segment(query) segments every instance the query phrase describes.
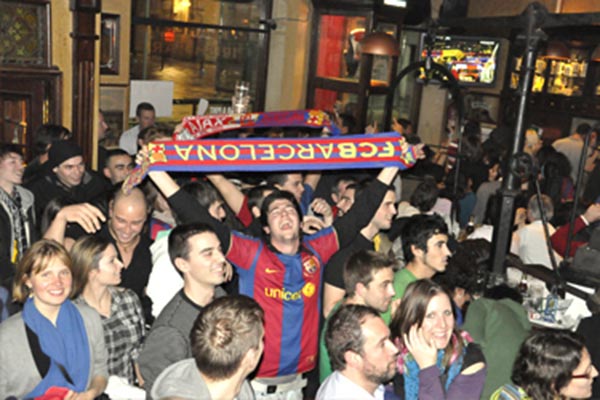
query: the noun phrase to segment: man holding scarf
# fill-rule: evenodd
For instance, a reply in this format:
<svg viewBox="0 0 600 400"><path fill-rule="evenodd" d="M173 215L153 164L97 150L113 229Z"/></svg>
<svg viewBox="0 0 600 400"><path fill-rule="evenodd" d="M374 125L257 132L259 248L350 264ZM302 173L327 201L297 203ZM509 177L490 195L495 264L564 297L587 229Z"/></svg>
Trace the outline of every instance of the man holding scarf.
<svg viewBox="0 0 600 400"><path fill-rule="evenodd" d="M268 398L272 395L282 396L287 395L289 399L302 398L302 388L307 384L302 374L315 368L317 357L319 305L322 269L332 255L342 247L350 243L362 227L366 226L374 215L398 170L396 166L384 168L364 195L358 198L354 207L331 227L325 228L314 235L302 236L300 223L301 213L300 208L294 196L287 191L276 191L265 198L261 211L261 221L264 233L264 238L248 237L238 232L229 230L225 225L211 217L206 209L199 206L192 197L179 188L176 182L166 172L149 172L150 177L163 193L181 220L209 223L216 232L228 261L236 268L240 278L240 293L253 297L264 308L266 332L264 356L252 384L258 398Z"/></svg>

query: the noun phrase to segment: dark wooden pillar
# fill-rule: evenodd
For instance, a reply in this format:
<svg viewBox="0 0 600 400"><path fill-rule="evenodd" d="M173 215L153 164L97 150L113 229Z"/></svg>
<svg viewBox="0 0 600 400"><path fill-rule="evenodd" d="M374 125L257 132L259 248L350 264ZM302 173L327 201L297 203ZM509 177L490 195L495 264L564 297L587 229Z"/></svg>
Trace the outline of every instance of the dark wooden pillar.
<svg viewBox="0 0 600 400"><path fill-rule="evenodd" d="M95 42L100 38L96 33L96 15L101 9L101 0L70 0L70 8L73 18L73 31L71 35L73 42L73 85L72 130L76 141L83 147L84 157L88 165L92 162L94 148L93 133L94 129L93 120L95 109L94 99L95 89L94 75L95 67Z"/></svg>

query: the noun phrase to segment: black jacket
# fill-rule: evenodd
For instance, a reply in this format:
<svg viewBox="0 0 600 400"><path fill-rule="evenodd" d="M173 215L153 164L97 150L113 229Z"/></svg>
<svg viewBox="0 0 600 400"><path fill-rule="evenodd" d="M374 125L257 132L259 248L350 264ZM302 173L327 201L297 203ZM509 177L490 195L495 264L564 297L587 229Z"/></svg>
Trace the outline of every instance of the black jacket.
<svg viewBox="0 0 600 400"><path fill-rule="evenodd" d="M85 171L81 184L75 187L68 188L60 182L54 173L50 172L27 184L27 188L35 195L35 203L36 219L39 225L45 206L52 200L58 198L62 198L74 204L78 203L89 202L96 204L97 201L103 201L107 192L111 190L111 185L104 179L96 173L92 171Z"/></svg>

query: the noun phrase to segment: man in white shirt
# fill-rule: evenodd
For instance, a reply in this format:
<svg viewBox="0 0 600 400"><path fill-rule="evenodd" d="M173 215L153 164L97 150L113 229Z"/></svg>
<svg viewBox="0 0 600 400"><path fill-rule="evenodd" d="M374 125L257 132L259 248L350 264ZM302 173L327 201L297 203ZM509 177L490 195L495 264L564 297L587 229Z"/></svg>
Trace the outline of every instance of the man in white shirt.
<svg viewBox="0 0 600 400"><path fill-rule="evenodd" d="M527 217L530 223L517 230L516 234L513 237L512 252L518 254L522 261L526 264L538 264L543 265L550 269L553 268L550 258L542 220L542 215L536 194L529 199L527 211ZM541 201L547 222L553 217L553 204L551 198L545 195L541 195ZM555 232L555 228L549 223L547 223L549 237ZM556 263L562 262L562 257L553 250Z"/></svg>
<svg viewBox="0 0 600 400"><path fill-rule="evenodd" d="M131 155L136 155L138 148L138 135L141 130L147 127L154 125L155 121L155 110L152 104L145 102L137 104L136 111L136 120L139 124L122 133L119 140L119 147L127 152Z"/></svg>
<svg viewBox="0 0 600 400"><path fill-rule="evenodd" d="M385 391L383 383L390 381L396 372L396 361L398 350L390 340L390 331L383 320L375 309L362 305L353 304L341 306L330 319L326 334L326 343L334 373L325 380L317 393L316 400L350 399L359 400L383 400Z"/></svg>
<svg viewBox="0 0 600 400"><path fill-rule="evenodd" d="M596 146L597 132L593 131L590 125L586 123L583 123L577 126L576 131L569 136L564 138L558 139L552 143L552 146L559 152L563 153L568 159L571 166L571 177L574 183L576 182L580 160L585 138L587 135L591 135L590 140L590 148L587 149L587 155L585 171L591 171L593 164L596 158L596 152L592 149Z"/></svg>
<svg viewBox="0 0 600 400"><path fill-rule="evenodd" d="M553 269L549 253L537 197L534 194L529 200L527 212L528 218L531 222L518 230L513 236L513 242L511 245L511 252L518 254L522 261L526 264L538 264L543 265L548 268ZM573 321L591 315L583 299L577 297L567 293L565 299L572 299L571 304L563 314ZM545 282L532 277L527 277L528 285L534 297L539 296L547 296L549 292L546 287ZM547 195L542 195L542 204L547 220L551 219L553 215L553 206L552 201ZM593 289L585 286L570 284L570 285L589 293L593 293ZM555 259L558 265L564 259L553 249ZM547 224L550 237L555 233L555 228L549 223Z"/></svg>

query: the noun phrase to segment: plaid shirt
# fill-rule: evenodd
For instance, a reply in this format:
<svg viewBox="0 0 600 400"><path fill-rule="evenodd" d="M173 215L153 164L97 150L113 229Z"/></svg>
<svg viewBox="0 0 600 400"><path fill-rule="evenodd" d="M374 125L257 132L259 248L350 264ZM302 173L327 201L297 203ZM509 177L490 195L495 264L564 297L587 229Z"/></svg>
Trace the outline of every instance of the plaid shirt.
<svg viewBox="0 0 600 400"><path fill-rule="evenodd" d="M108 369L109 375L115 375L121 377L126 378L131 385L134 381L134 375L133 362L137 359L143 340L145 333L144 321L141 304L137 295L131 289L113 288L109 288L112 297L111 308L111 312L109 317L101 316L104 332L105 341L108 352ZM80 297L76 300L85 304L84 298Z"/></svg>

